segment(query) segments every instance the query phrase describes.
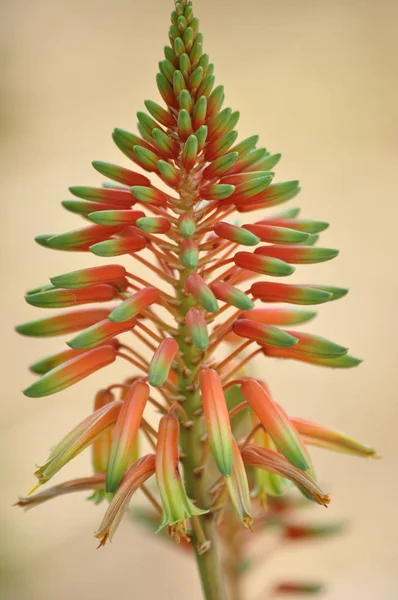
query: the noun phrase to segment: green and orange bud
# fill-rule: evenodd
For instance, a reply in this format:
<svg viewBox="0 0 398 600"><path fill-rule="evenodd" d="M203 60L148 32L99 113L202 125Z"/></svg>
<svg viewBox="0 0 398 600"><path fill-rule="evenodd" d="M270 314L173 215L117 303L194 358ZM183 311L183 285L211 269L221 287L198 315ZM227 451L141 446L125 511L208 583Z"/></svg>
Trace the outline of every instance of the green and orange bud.
<svg viewBox="0 0 398 600"><path fill-rule="evenodd" d="M232 185L216 184L211 185L203 187L200 192L202 199L210 201L217 200L222 200L230 197L234 193L235 187Z"/></svg>
<svg viewBox="0 0 398 600"><path fill-rule="evenodd" d="M132 329L136 324L136 320L133 318L120 323L112 322L107 318L97 323L86 329L76 336L71 340L67 342L68 346L76 350L84 350L94 348L112 339L116 336Z"/></svg>
<svg viewBox="0 0 398 600"><path fill-rule="evenodd" d="M242 227L256 236L263 242L279 244L293 244L305 242L310 237L307 233L291 228L258 224L244 224Z"/></svg>
<svg viewBox="0 0 398 600"><path fill-rule="evenodd" d="M115 239L111 239L103 242L100 242L90 246L89 249L95 255L103 257L112 257L137 252L145 248L147 244L147 241L143 235L135 234Z"/></svg>
<svg viewBox="0 0 398 600"><path fill-rule="evenodd" d="M34 337L51 337L79 331L96 323L108 317L109 313L109 309L101 309L82 309L63 313L56 316L29 322L17 326L16 331L22 335Z"/></svg>
<svg viewBox="0 0 398 600"><path fill-rule="evenodd" d="M143 211L135 210L101 210L97 212L92 212L88 214L88 218L92 221L98 224L107 226L126 225L135 225L138 219L145 217L145 213Z"/></svg>
<svg viewBox="0 0 398 600"><path fill-rule="evenodd" d="M239 155L237 152L230 152L230 153L223 155L214 161L204 169L203 176L206 179L212 179L220 176L226 172L235 164L238 159Z"/></svg>
<svg viewBox="0 0 398 600"><path fill-rule="evenodd" d="M260 383L250 378L241 385L241 390L245 399L257 416L265 429L279 450L293 465L302 470L308 470L310 466L307 461L306 454L303 444L288 417L281 407L273 401L271 397Z"/></svg>
<svg viewBox="0 0 398 600"><path fill-rule="evenodd" d="M46 247L57 250L74 251L86 251L94 244L100 243L110 238L114 234L119 232L122 226L108 227L100 225L90 225L92 226L62 234L49 237L46 242Z"/></svg>
<svg viewBox="0 0 398 600"><path fill-rule="evenodd" d="M188 292L190 292L202 307L209 312L213 313L217 312L219 308L216 297L209 287L205 282L201 276L195 274L191 274L187 279L186 287Z"/></svg>
<svg viewBox="0 0 398 600"><path fill-rule="evenodd" d="M193 270L197 268L199 259L199 248L197 242L191 238L187 238L182 241L180 246L181 252L180 260L183 265L189 269Z"/></svg>
<svg viewBox="0 0 398 600"><path fill-rule="evenodd" d="M130 190L132 194L136 199L139 202L146 204L160 207L165 205L167 202L167 197L164 193L157 189L152 187L138 186L133 186ZM157 159L156 165L158 161Z"/></svg>
<svg viewBox="0 0 398 600"><path fill-rule="evenodd" d="M291 541L314 540L323 539L337 534L343 532L343 525L336 523L329 523L331 524L315 525L310 524L302 525L297 525L289 524L284 527L283 534L284 538Z"/></svg>
<svg viewBox="0 0 398 600"><path fill-rule="evenodd" d="M309 473L296 467L281 454L272 450L248 444L242 451L242 456L244 463L250 466L263 469L281 476L293 482L298 488L304 492L306 496L319 504L326 506L330 503L329 495L325 494Z"/></svg>
<svg viewBox="0 0 398 600"><path fill-rule="evenodd" d="M237 252L234 257L235 264L240 268L267 275L275 276L279 277L291 275L295 269L291 265L280 259L271 257L262 256L258 254L254 254L247 252Z"/></svg>
<svg viewBox="0 0 398 600"><path fill-rule="evenodd" d="M164 217L146 217L142 216L136 220L136 227L145 232L145 233L158 234L162 234L166 233L170 230L171 226L169 220Z"/></svg>
<svg viewBox="0 0 398 600"><path fill-rule="evenodd" d="M70 349L69 347L68 349L57 352L40 359L31 365L29 367L30 371L38 375L43 375L49 371L62 364L82 354L85 351Z"/></svg>
<svg viewBox="0 0 398 600"><path fill-rule="evenodd" d="M322 448L338 452L345 453L360 457L376 457L376 450L370 446L361 443L351 438L345 434L325 427L314 422L308 421L298 418L290 418L291 422L307 444L313 445Z"/></svg>
<svg viewBox="0 0 398 600"><path fill-rule="evenodd" d="M281 595L306 596L312 596L320 594L324 589L324 585L320 583L314 582L285 582L277 585L273 590L273 595L277 596Z"/></svg>
<svg viewBox="0 0 398 600"><path fill-rule="evenodd" d="M93 412L62 439L54 448L51 452L45 464L39 467L35 473L40 485L46 483L68 463L90 445L92 444L95 439L115 424L122 406L122 402L112 402Z"/></svg>
<svg viewBox="0 0 398 600"><path fill-rule="evenodd" d="M209 343L209 336L206 322L205 318L203 314L200 310L192 308L188 312L186 316L186 323L189 335L192 339L193 344L198 348L202 350L207 350Z"/></svg>
<svg viewBox="0 0 398 600"><path fill-rule="evenodd" d="M234 438L232 438L232 473L230 477L226 477L225 480L231 501L240 520L247 528L252 529L253 521L251 514L251 505L250 492L244 464L239 447Z"/></svg>
<svg viewBox="0 0 398 600"><path fill-rule="evenodd" d="M224 282L214 282L210 287L217 299L225 302L230 305L242 310L248 311L254 307L254 302L242 291L237 288L230 285Z"/></svg>
<svg viewBox="0 0 398 600"><path fill-rule="evenodd" d="M331 260L338 255L338 251L333 249L308 246L295 246L269 245L271 246L260 247L255 250L256 254L263 256L279 259L289 263L300 264L313 264L326 261Z"/></svg>
<svg viewBox="0 0 398 600"><path fill-rule="evenodd" d="M41 397L54 394L67 388L90 375L100 369L112 363L116 358L116 350L111 345L98 348L81 354L45 373L41 378L25 389L23 393L29 397Z"/></svg>
<svg viewBox="0 0 398 600"><path fill-rule="evenodd" d="M205 124L207 112L207 96L201 96L195 103L193 110L193 126L195 130L199 129L203 125Z"/></svg>
<svg viewBox="0 0 398 600"><path fill-rule="evenodd" d="M155 473L155 456L151 454L139 459L132 465L126 473L113 498L106 512L100 527L94 536L100 540L100 546L103 546L106 542L111 540L125 513L128 507L133 494Z"/></svg>
<svg viewBox="0 0 398 600"><path fill-rule="evenodd" d="M148 287L140 290L131 296L111 312L108 317L111 322L118 323L125 323L150 306L159 300L159 290L154 287Z"/></svg>
<svg viewBox="0 0 398 600"><path fill-rule="evenodd" d="M255 246L260 242L260 238L255 235L249 231L243 228L229 223L223 222L219 222L214 226L214 231L218 236L231 241L238 244L248 246Z"/></svg>
<svg viewBox="0 0 398 600"><path fill-rule="evenodd" d="M267 217L258 222L258 226L285 228L292 229L309 234L315 234L320 233L328 228L329 224L325 222L309 220L300 220L281 215L282 216Z"/></svg>
<svg viewBox="0 0 398 600"><path fill-rule="evenodd" d="M293 348L289 349L279 348L268 346L264 346L263 351L266 356L282 359L290 359L295 360L316 366L331 368L346 369L358 366L362 361L362 360L348 354L336 357L327 358L323 356L301 352L295 352Z"/></svg>
<svg viewBox="0 0 398 600"><path fill-rule="evenodd" d="M305 310L281 309L260 309L255 308L242 313L241 318L246 319L267 325L276 326L283 326L298 325L309 322L316 316L316 312Z"/></svg>
<svg viewBox="0 0 398 600"><path fill-rule="evenodd" d="M160 178L169 186L173 188L178 186L180 179L179 173L175 167L167 162L160 159L157 164L158 173Z"/></svg>
<svg viewBox="0 0 398 600"><path fill-rule="evenodd" d="M228 410L221 381L219 376L215 370L207 368L202 368L200 375L200 385L203 409L209 442L212 454L220 473L228 477L232 475L232 449L233 439Z"/></svg>
<svg viewBox="0 0 398 600"><path fill-rule="evenodd" d="M186 170L189 171L192 169L196 162L196 160L199 150L199 141L197 135L190 135L187 139L184 146L182 156L182 162Z"/></svg>
<svg viewBox="0 0 398 600"><path fill-rule="evenodd" d="M136 162L144 169L150 172L156 172L157 168L157 164L161 157L157 154L156 154L151 150L136 144L133 148L133 154L134 152ZM140 200L141 202L152 203L151 200L143 199L145 200ZM138 183L138 187L146 188L144 183L142 187Z"/></svg>
<svg viewBox="0 0 398 600"><path fill-rule="evenodd" d="M173 116L166 110L156 103L150 100L146 100L145 105L148 111L152 116L158 122L165 127L168 128L175 126L175 120Z"/></svg>
<svg viewBox="0 0 398 600"><path fill-rule="evenodd" d="M178 351L178 344L174 338L165 338L160 344L152 358L148 372L148 380L150 385L156 387L162 386L168 378L175 357Z"/></svg>
<svg viewBox="0 0 398 600"><path fill-rule="evenodd" d="M179 232L183 238L192 238L195 233L196 229L196 222L192 214L186 213L181 216L178 222L178 228Z"/></svg>
<svg viewBox="0 0 398 600"><path fill-rule="evenodd" d="M192 516L204 514L209 511L198 509L188 497L179 470L179 441L180 427L178 419L170 414L162 417L159 424L156 454L156 479L163 509L163 515L159 530L168 525L171 530L171 536L177 540L188 537L187 532L186 520Z"/></svg>
<svg viewBox="0 0 398 600"><path fill-rule="evenodd" d="M278 347L289 348L297 344L298 339L294 336L276 327L265 325L264 324L246 319L239 319L232 325L233 332L237 335L255 341L260 344L265 344Z"/></svg>
<svg viewBox="0 0 398 600"><path fill-rule="evenodd" d="M55 287L70 289L82 288L105 283L116 283L125 278L126 270L122 265L105 265L76 271L50 278L50 280Z"/></svg>
<svg viewBox="0 0 398 600"><path fill-rule="evenodd" d="M298 342L290 351L294 352L294 356L300 358L300 356L312 358L318 358L333 359L346 355L348 350L344 347L321 337L291 330L286 332L298 339Z"/></svg>
<svg viewBox="0 0 398 600"><path fill-rule="evenodd" d="M123 403L113 431L112 441L106 471L106 491L110 493L115 492L125 472L131 463L134 452L137 436L141 425L141 421L149 396L149 385L141 381L136 381L130 387Z"/></svg>
<svg viewBox="0 0 398 600"><path fill-rule="evenodd" d="M333 294L322 289L318 289L316 286L310 287L299 285L293 285L268 282L257 282L251 285L250 291L253 296L265 302L277 302L288 303L298 305L312 305L327 302L333 299Z"/></svg>
<svg viewBox="0 0 398 600"><path fill-rule="evenodd" d="M104 203L112 205L116 209L129 209L135 202L135 201L128 189L111 189L77 186L69 187L69 191L75 196L83 200L95 203Z"/></svg>
<svg viewBox="0 0 398 600"><path fill-rule="evenodd" d="M146 176L112 164L100 161L93 161L92 164L95 170L99 172L102 175L112 180L127 186L144 186L150 184L149 180Z"/></svg>
<svg viewBox="0 0 398 600"><path fill-rule="evenodd" d="M114 286L103 284L88 288L72 289L54 289L33 294L29 294L24 297L27 303L37 307L48 308L60 308L80 305L97 302L103 302L112 300L118 295L118 289Z"/></svg>

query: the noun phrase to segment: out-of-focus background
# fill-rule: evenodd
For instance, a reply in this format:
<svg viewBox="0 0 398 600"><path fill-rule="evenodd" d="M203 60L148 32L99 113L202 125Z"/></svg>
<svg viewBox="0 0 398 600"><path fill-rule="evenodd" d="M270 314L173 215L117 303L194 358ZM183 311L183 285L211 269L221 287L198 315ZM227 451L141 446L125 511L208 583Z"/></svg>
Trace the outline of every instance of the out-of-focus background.
<svg viewBox="0 0 398 600"><path fill-rule="evenodd" d="M344 1L196 0L195 9L205 36L205 48L215 63L218 82L225 85L228 105L241 111L240 135L261 134L262 144L284 156L277 170L280 180L300 177L304 190L298 199L305 217L330 221L331 227L322 237L323 244L342 250L334 262L299 270L303 281L350 286L348 298L323 307L311 329L346 345L366 360L360 368L344 372L274 361L265 364L275 396L290 411L344 430L377 447L384 460L367 461L315 451L315 462L324 487L333 494L327 516L320 507L313 510L313 518L341 519L348 523L346 534L325 543L292 548L274 558L248 582L249 598L256 598L268 581L284 575L329 581L325 600L378 599L391 600L398 597L396 508L398 500L397 471L397 319L396 234L398 217L396 191L398 100L397 4L391 0L348 0ZM95 257L47 251L32 242L35 235L81 227L81 221L60 208L69 185L89 185L101 182L89 163L94 158L127 165L109 137L114 126L135 130L135 113L147 98L158 99L154 78L166 39L173 0L135 1L131 0L2 0L1 7L1 219L1 288L2 354L0 448L1 480L1 594L4 600L34 600L183 599L198 600L201 596L193 564L185 555L126 522L117 533L113 544L97 552L92 534L104 513L79 496L60 499L25 514L12 506L18 494L25 494L34 482L33 465L44 460L50 447L90 410L93 393L110 379L108 370L56 396L37 400L25 398L20 391L33 380L26 365L59 347L59 341L19 338L13 331L13 324L45 314L23 303L24 291L47 281L49 276L95 264ZM85 453L58 480L87 473L89 458Z"/></svg>

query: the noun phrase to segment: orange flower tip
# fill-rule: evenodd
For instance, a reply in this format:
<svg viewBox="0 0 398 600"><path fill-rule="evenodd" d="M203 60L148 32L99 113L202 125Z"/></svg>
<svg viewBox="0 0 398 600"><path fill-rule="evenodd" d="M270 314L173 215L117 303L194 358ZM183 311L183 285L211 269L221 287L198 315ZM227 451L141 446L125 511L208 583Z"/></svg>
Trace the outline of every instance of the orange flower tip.
<svg viewBox="0 0 398 600"><path fill-rule="evenodd" d="M143 310L149 307L159 299L159 289L152 287L148 287L140 290L131 296L111 312L108 317L109 320L115 323L122 323L130 320Z"/></svg>
<svg viewBox="0 0 398 600"><path fill-rule="evenodd" d="M173 363L173 361L178 351L178 343L172 338L167 338L161 342L152 359L149 367L148 376L149 384L155 387L160 387L168 379L169 373Z"/></svg>
<svg viewBox="0 0 398 600"><path fill-rule="evenodd" d="M54 394L72 385L85 378L96 371L112 363L116 358L116 352L114 348L110 346L103 346L84 353L60 365L47 373L23 391L25 396L35 398Z"/></svg>

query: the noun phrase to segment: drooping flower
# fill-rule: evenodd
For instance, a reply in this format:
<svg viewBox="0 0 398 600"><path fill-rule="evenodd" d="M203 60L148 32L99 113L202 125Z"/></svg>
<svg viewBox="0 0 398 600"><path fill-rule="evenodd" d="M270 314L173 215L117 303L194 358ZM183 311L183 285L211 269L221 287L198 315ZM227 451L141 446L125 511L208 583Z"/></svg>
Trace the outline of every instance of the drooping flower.
<svg viewBox="0 0 398 600"><path fill-rule="evenodd" d="M202 515L209 511L197 508L187 496L179 468L179 440L180 428L178 419L171 415L166 415L160 419L156 452L156 478L163 509L163 515L159 530L167 525L171 531L171 535L177 540L188 537L186 520L193 516Z"/></svg>

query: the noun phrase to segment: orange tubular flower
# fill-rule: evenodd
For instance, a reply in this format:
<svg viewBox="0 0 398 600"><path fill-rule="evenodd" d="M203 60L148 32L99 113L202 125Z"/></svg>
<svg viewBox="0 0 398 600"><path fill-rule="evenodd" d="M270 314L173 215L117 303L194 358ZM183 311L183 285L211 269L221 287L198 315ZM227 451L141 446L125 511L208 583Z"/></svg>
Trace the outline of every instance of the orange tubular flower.
<svg viewBox="0 0 398 600"><path fill-rule="evenodd" d="M100 541L100 546L104 545L108 539L111 540L127 509L131 498L135 491L141 487L155 472L155 456L151 454L144 457L135 462L125 474L121 483L106 512L100 527L95 535Z"/></svg>
<svg viewBox="0 0 398 600"><path fill-rule="evenodd" d="M311 498L319 504L326 506L330 502L330 498L321 489L308 473L295 467L282 455L269 449L259 447L252 445L247 445L242 452L242 458L246 464L271 472L291 480L300 490L304 491L306 496Z"/></svg>
<svg viewBox="0 0 398 600"><path fill-rule="evenodd" d="M365 445L351 438L344 434L325 427L316 423L298 418L290 418L291 422L302 437L306 443L326 449L349 454L360 457L376 457L376 450L370 446Z"/></svg>
<svg viewBox="0 0 398 600"><path fill-rule="evenodd" d="M299 469L307 470L310 468L300 439L286 414L281 407L274 402L264 389L257 381L251 379L244 382L241 387L242 392L247 402L257 415L264 427L271 437L278 448L287 459Z"/></svg>
<svg viewBox="0 0 398 600"><path fill-rule="evenodd" d="M233 462L232 449L233 451L233 439L227 406L224 395L221 381L216 371L212 369L204 368L200 374L200 384L204 414L209 441L212 453L220 473L228 477L232 474Z"/></svg>
<svg viewBox="0 0 398 600"><path fill-rule="evenodd" d="M167 525L171 531L171 536L178 541L182 538L188 538L186 520L193 516L203 515L208 511L197 508L188 497L179 470L179 448L178 450L180 428L178 419L173 416L166 415L160 420L156 453L156 476L158 488L163 508L163 518L158 531Z"/></svg>
<svg viewBox="0 0 398 600"><path fill-rule="evenodd" d="M150 390L148 385L140 381L136 381L131 386L125 398L116 423L113 433L111 446L106 471L106 491L111 493L115 492L126 470L131 462L132 457L136 440L141 423L142 416L148 399Z"/></svg>
<svg viewBox="0 0 398 600"><path fill-rule="evenodd" d="M47 482L64 466L93 442L97 436L102 435L107 429L115 424L120 412L122 406L122 402L111 402L91 414L68 434L60 443L55 446L45 464L39 467L35 473L38 479L40 484Z"/></svg>

